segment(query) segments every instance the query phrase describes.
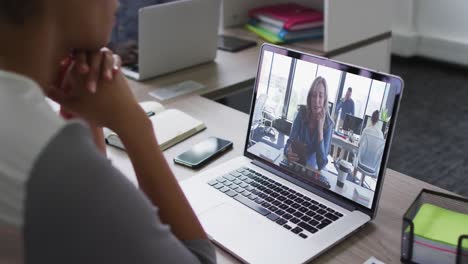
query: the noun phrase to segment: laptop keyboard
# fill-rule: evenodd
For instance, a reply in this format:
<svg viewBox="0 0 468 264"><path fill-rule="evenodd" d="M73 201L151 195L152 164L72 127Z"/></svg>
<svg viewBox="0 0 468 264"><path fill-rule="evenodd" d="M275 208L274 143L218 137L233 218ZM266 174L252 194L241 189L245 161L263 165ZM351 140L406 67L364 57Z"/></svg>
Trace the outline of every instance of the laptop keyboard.
<svg viewBox="0 0 468 264"><path fill-rule="evenodd" d="M208 182L208 184L269 219L274 222L304 239L329 225L344 215L332 209L265 176L247 167L243 167Z"/></svg>

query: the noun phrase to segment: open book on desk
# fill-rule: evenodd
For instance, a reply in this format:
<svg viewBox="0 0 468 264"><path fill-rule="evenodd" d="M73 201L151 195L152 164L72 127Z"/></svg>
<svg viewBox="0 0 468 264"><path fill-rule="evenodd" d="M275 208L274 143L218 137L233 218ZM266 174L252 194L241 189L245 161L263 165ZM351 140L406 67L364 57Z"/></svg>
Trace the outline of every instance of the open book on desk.
<svg viewBox="0 0 468 264"><path fill-rule="evenodd" d="M161 149L165 150L195 134L205 129L206 127L204 123L181 111L176 109L166 109L161 105L155 102L144 102L140 104L147 114L152 122L157 139ZM104 133L107 144L123 149L125 148L117 135L112 131L105 128ZM138 134L138 131L134 132Z"/></svg>

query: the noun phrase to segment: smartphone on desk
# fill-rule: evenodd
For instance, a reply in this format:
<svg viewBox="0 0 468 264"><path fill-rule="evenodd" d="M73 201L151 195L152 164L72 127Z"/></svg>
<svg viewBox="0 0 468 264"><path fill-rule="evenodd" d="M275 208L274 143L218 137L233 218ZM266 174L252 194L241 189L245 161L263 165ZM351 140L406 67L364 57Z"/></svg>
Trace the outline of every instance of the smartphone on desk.
<svg viewBox="0 0 468 264"><path fill-rule="evenodd" d="M233 145L232 141L222 139L215 137L211 137L195 145L190 149L174 158L174 162L181 165L196 169L201 167L208 163L209 161L223 153L228 150L232 149Z"/></svg>

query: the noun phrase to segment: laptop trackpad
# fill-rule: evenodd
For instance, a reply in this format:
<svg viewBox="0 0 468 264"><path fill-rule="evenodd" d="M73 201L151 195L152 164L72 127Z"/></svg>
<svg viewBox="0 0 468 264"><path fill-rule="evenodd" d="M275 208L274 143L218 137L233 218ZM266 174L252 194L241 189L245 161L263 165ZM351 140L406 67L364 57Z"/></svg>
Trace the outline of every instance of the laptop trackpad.
<svg viewBox="0 0 468 264"><path fill-rule="evenodd" d="M228 203L224 203L201 214L200 219L204 228L213 240L221 244L239 257L240 255L245 261L252 262L258 262L258 254L254 254L256 250L268 250L274 252L276 248L283 255L285 255L281 246L290 242L297 242L296 235L292 234L282 227L269 220L265 217L246 207L245 209ZM277 243L279 237L282 239L282 243ZM272 253L271 258L277 254Z"/></svg>

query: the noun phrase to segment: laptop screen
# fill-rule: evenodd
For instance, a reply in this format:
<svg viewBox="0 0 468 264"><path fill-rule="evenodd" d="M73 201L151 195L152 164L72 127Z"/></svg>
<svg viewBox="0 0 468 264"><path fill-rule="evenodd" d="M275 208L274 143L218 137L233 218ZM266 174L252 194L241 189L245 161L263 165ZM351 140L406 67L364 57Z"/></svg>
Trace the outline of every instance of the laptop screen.
<svg viewBox="0 0 468 264"><path fill-rule="evenodd" d="M373 208L374 200L378 191L386 161L393 122L396 115L402 84L398 78L308 55L272 46L266 45L262 50L255 90L246 151L257 159L273 164L278 169L308 185L318 186L354 202L369 209Z"/></svg>

